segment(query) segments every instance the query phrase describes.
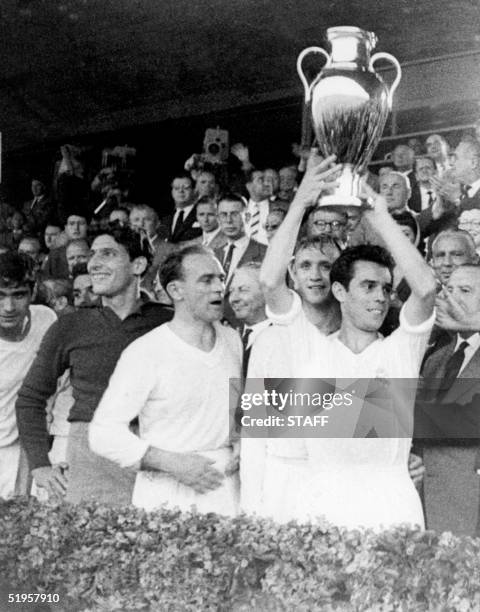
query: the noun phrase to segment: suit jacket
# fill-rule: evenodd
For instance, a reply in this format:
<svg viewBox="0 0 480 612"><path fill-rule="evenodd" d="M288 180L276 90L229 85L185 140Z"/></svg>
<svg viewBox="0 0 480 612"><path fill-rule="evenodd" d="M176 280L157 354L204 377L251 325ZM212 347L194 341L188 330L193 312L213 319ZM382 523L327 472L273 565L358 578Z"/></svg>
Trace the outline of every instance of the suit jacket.
<svg viewBox="0 0 480 612"><path fill-rule="evenodd" d="M220 231L215 236L207 246L207 247L215 252L218 249L223 249L227 243L228 241L227 237L222 233L224 232ZM200 245L202 242L200 238L200 240Z"/></svg>
<svg viewBox="0 0 480 612"><path fill-rule="evenodd" d="M42 233L48 221L53 218L55 211L55 207L51 200L45 196L41 196L33 206L32 209L33 199L24 203L22 210L26 220L26 232L38 235Z"/></svg>
<svg viewBox="0 0 480 612"><path fill-rule="evenodd" d="M194 206L189 214L180 226L177 224L173 233L172 232L172 225L175 213L166 216L161 219L161 223L167 232L167 240L172 243L178 243L192 240L202 235L202 231L196 219L196 206Z"/></svg>
<svg viewBox="0 0 480 612"><path fill-rule="evenodd" d="M467 197L463 198L460 203L459 210L460 208L460 213L465 210L480 209L480 188L471 198Z"/></svg>
<svg viewBox="0 0 480 612"><path fill-rule="evenodd" d="M64 279L68 279L69 277L68 263L66 257L66 246L62 246L51 250L43 266L43 275L45 278Z"/></svg>
<svg viewBox="0 0 480 612"><path fill-rule="evenodd" d="M480 349L477 350L439 404L434 400L423 406L416 404L415 435L424 438L430 434L435 440L423 440L423 454L426 471L424 479L424 499L427 528L443 531L451 531L457 535L479 535L480 477L476 472L480 450L480 402L472 407L472 399L480 395ZM448 343L444 343L425 360L423 371L424 384L435 393L440 386L444 377L446 365L455 348L456 335ZM476 429L472 430L472 426L463 413L463 406L469 406L477 415Z"/></svg>
<svg viewBox="0 0 480 612"><path fill-rule="evenodd" d="M231 267L226 287L224 311L224 319L233 327L238 327L240 324L236 318L229 303L229 288L235 269L249 262L262 262L266 252L267 248L265 245L261 244L250 238L246 249L235 268ZM220 262L223 262L227 245L214 251L215 255Z"/></svg>

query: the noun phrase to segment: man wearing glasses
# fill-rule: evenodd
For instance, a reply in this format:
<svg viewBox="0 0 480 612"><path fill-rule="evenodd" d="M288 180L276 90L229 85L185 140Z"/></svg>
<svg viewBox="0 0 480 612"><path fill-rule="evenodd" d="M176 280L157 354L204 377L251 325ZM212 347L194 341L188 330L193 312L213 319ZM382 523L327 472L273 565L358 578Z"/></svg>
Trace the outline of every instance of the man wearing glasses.
<svg viewBox="0 0 480 612"><path fill-rule="evenodd" d="M321 236L327 236L334 240L338 246L342 251L347 245L347 228L348 216L344 209L339 210L338 207L320 207L313 210L308 217L307 226L307 234L309 238Z"/></svg>

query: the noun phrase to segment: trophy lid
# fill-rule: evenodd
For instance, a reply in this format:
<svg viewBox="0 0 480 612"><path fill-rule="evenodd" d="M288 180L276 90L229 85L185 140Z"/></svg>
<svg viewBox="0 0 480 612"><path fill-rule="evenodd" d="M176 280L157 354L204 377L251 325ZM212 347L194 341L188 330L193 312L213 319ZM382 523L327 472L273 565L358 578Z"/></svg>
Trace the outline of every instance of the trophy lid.
<svg viewBox="0 0 480 612"><path fill-rule="evenodd" d="M368 61L371 52L375 47L377 43L377 38L374 32L367 31L355 26L335 26L327 29L327 37L332 47L332 57L333 61L347 62L358 61L363 62Z"/></svg>

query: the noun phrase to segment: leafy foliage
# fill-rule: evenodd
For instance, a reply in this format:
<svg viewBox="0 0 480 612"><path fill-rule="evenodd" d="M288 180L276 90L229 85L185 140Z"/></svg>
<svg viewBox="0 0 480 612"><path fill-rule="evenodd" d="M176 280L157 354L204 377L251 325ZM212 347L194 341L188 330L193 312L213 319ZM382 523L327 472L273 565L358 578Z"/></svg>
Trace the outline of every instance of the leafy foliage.
<svg viewBox="0 0 480 612"><path fill-rule="evenodd" d="M242 516L230 520L214 514L206 515L161 509L152 514L131 507L118 509L94 504L79 506L41 504L34 499L20 499L0 503L0 560L1 592L60 593L60 604L51 604L51 609L75 612L154 611L266 611L326 612L343 611L396 612L451 611L468 612L480 609L480 540L418 531L404 527L381 533L342 530L326 525L277 525L267 520Z"/></svg>

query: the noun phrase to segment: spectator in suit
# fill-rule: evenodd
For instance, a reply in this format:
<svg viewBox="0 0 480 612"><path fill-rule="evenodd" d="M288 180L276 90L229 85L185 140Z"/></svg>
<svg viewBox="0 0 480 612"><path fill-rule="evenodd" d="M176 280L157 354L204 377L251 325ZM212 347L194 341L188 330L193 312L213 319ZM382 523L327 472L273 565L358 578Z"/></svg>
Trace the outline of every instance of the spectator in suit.
<svg viewBox="0 0 480 612"><path fill-rule="evenodd" d="M274 202L278 199L278 195L280 183L279 173L275 169L271 168L264 169L264 186L265 190L270 202Z"/></svg>
<svg viewBox="0 0 480 612"><path fill-rule="evenodd" d="M473 139L461 141L455 150L453 170L456 179L462 182L464 186L465 197L461 198L460 205L460 210L467 210L475 208L480 208L480 143L476 140Z"/></svg>
<svg viewBox="0 0 480 612"><path fill-rule="evenodd" d="M327 236L333 239L338 245L341 250L347 246L347 226L348 218L345 210L337 207L320 206L312 210L308 216L307 225L307 236L311 238L318 236Z"/></svg>
<svg viewBox="0 0 480 612"><path fill-rule="evenodd" d="M40 236L47 222L55 214L55 208L51 200L46 194L46 188L43 182L35 178L31 181L31 188L33 199L24 203L22 210L26 220L26 232Z"/></svg>
<svg viewBox="0 0 480 612"><path fill-rule="evenodd" d="M411 192L408 180L405 175L397 171L390 170L381 176L380 181L380 194L385 197L389 212L403 212L409 209L407 205ZM388 247L367 220L365 216L362 216L355 229L350 235L349 240L349 246L355 246L363 244L376 244L381 246Z"/></svg>
<svg viewBox="0 0 480 612"><path fill-rule="evenodd" d="M43 238L46 249L50 252L51 251L61 245L56 243L62 231L60 225L58 225L54 222L48 222L44 230Z"/></svg>
<svg viewBox="0 0 480 612"><path fill-rule="evenodd" d="M222 265L226 276L226 292L227 298L234 271L240 266L251 261L262 261L266 251L266 246L257 242L253 238L246 236L243 220L245 205L243 198L235 194L227 194L221 198L218 204L218 216L220 228L227 238L227 245L215 251L215 255ZM237 323L233 312L227 302L225 309L224 317L233 327Z"/></svg>
<svg viewBox="0 0 480 612"><path fill-rule="evenodd" d="M75 265L80 264L85 264L89 261L90 251L89 246L87 241L83 239L76 239L69 242L66 248L66 255L67 263L68 267L69 279L71 279L73 275L73 269Z"/></svg>
<svg viewBox="0 0 480 612"><path fill-rule="evenodd" d="M407 144L399 144L394 149L392 153L392 160L394 167L394 169L404 175L408 180L410 189L413 189L416 183L415 173L413 168L415 155L414 151Z"/></svg>
<svg viewBox="0 0 480 612"><path fill-rule="evenodd" d="M44 276L48 278L60 278L69 279L69 272L66 254L67 246L62 246L52 250L49 255L43 267ZM72 214L67 217L67 221L64 229L67 242L78 239L85 240L87 236L87 231L88 227L86 218L79 214Z"/></svg>
<svg viewBox="0 0 480 612"><path fill-rule="evenodd" d="M246 184L246 188L249 194L249 199L246 209L244 218L245 224L245 230L248 236L265 245L269 243L264 228L266 218L270 209L270 204L267 190L264 181L264 175L263 171L256 169L252 169L247 173Z"/></svg>
<svg viewBox="0 0 480 612"><path fill-rule="evenodd" d="M384 196L387 202L389 212L401 212L407 208L407 204L411 194L411 188L408 179L404 173L397 171L391 171L383 176L380 180L379 189L380 187L380 194Z"/></svg>
<svg viewBox="0 0 480 612"><path fill-rule="evenodd" d="M463 331L451 336L449 342L438 345L425 360L422 371L424 391L418 397L416 421L416 436L423 439L423 459L426 470L424 480L424 500L427 528L440 532L450 531L457 535L479 536L480 480L477 470L480 448L479 407L478 402L480 371L480 332ZM468 314L478 313L480 309L480 267L476 265L461 265L451 273L445 288ZM472 422L463 413L463 406L469 405L476 394L476 427L472 427Z"/></svg>
<svg viewBox="0 0 480 612"><path fill-rule="evenodd" d="M214 200L208 196L203 196L198 201L196 207L196 218L202 230L202 236L197 240L204 246L213 250L224 247L227 242L227 238L220 228L217 216L217 206Z"/></svg>
<svg viewBox="0 0 480 612"><path fill-rule="evenodd" d="M282 167L279 171L279 183L278 198L289 203L291 202L295 194L297 187L297 168L293 165L289 165Z"/></svg>
<svg viewBox="0 0 480 612"><path fill-rule="evenodd" d="M449 155L449 146L446 140L440 134L432 134L426 138L425 144L427 153L427 155L435 161L437 172L439 177L443 177L450 170Z"/></svg>
<svg viewBox="0 0 480 612"><path fill-rule="evenodd" d="M265 301L260 282L260 262L249 262L238 268L234 273L230 287L229 298L230 305L234 313L236 319L240 325L239 330L242 340L243 350L242 373L244 379L246 377L251 348L259 334L270 325L265 312Z"/></svg>
<svg viewBox="0 0 480 612"><path fill-rule="evenodd" d="M439 179L432 178L432 182L435 188L440 195L451 204L455 206L454 211L458 215L460 211L475 208L480 208L480 142L472 138L461 140L451 157L453 160L453 166L451 172Z"/></svg>
<svg viewBox="0 0 480 612"><path fill-rule="evenodd" d="M162 225L166 228L168 241L175 244L191 240L201 236L202 231L196 219L194 198L193 183L191 177L187 174L181 174L174 178L171 185L171 192L175 207L174 213L163 218Z"/></svg>
<svg viewBox="0 0 480 612"><path fill-rule="evenodd" d="M439 284L445 285L453 272L459 265L477 263L477 256L474 243L472 238L468 232L460 230L448 230L439 233L432 243L432 253L431 264Z"/></svg>
<svg viewBox="0 0 480 612"><path fill-rule="evenodd" d="M152 257L152 263L142 279L141 285L143 289L152 294L156 274L166 258L175 248L172 244L166 241L164 234L160 225L157 213L151 207L141 204L137 204L132 207L129 218L130 227L135 231L139 233L142 238L146 240Z"/></svg>
<svg viewBox="0 0 480 612"><path fill-rule="evenodd" d="M436 170L435 161L431 158L426 156L416 157L414 166L416 182L412 188L410 197L408 201L408 207L413 211L417 213L430 207L435 203L437 196L435 189L431 181L432 176L436 175Z"/></svg>
<svg viewBox="0 0 480 612"><path fill-rule="evenodd" d="M197 175L195 181L195 193L197 201L204 197L211 198L215 198L217 191L218 187L216 181L215 175L213 173L206 170L201 170Z"/></svg>
<svg viewBox="0 0 480 612"><path fill-rule="evenodd" d="M235 194L227 194L221 198L218 204L218 217L220 228L227 238L227 244L222 248L217 250L215 254L223 266L226 274L226 282L228 286L236 268L250 261L262 261L266 251L266 247L246 235L242 216L244 211L245 205L243 198Z"/></svg>
<svg viewBox="0 0 480 612"><path fill-rule="evenodd" d="M147 239L150 249L154 255L159 247L160 248L164 240L159 234L159 219L157 213L149 206L141 204L137 204L132 207L129 216L129 223L131 228L138 232Z"/></svg>

